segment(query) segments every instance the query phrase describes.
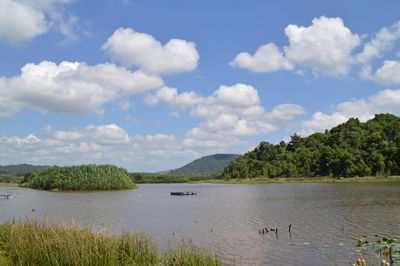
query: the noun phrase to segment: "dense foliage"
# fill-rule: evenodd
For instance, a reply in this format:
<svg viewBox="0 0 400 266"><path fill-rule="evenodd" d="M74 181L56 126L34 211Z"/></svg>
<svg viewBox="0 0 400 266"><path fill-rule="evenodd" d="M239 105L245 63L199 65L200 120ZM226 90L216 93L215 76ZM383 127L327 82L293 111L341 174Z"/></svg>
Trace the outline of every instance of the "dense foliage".
<svg viewBox="0 0 400 266"><path fill-rule="evenodd" d="M188 176L174 175L167 173L147 173L136 172L132 173L129 173L130 176L135 183L183 183L199 181L206 180L214 179L216 177L212 176Z"/></svg>
<svg viewBox="0 0 400 266"><path fill-rule="evenodd" d="M295 134L288 143L282 142L276 145L266 142L262 142L253 150L238 158L225 168L223 173L220 177L226 179L264 177L270 178L281 177L304 177L327 176L342 177L400 175L400 118L390 114L380 114L365 123L361 123L358 119L351 118L347 122L322 133L316 133L304 138Z"/></svg>
<svg viewBox="0 0 400 266"><path fill-rule="evenodd" d="M110 165L82 165L78 166L68 166L64 167L54 166L40 170L27 173L22 180L22 185L36 189L49 190L110 190L134 188L135 185L130 178L127 171L125 169Z"/></svg>
<svg viewBox="0 0 400 266"><path fill-rule="evenodd" d="M208 176L212 175L221 174L226 166L236 158L239 156L235 154L215 154L213 155L205 156L190 163L180 168L168 172L173 175L188 176Z"/></svg>
<svg viewBox="0 0 400 266"><path fill-rule="evenodd" d="M0 174L8 174L18 176L22 176L29 172L41 169L48 167L49 166L38 166L27 164L19 164L17 165L10 165L0 166Z"/></svg>

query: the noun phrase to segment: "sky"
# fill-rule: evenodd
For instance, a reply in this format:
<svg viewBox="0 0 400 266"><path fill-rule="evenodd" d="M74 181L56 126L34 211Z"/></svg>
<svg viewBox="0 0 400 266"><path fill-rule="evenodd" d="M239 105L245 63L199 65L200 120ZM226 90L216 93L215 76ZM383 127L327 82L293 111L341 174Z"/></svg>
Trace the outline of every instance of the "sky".
<svg viewBox="0 0 400 266"><path fill-rule="evenodd" d="M289 140L294 133L304 136L331 128L355 116L365 122L378 113L400 114L400 0L374 1L251 1L117 0L0 0L0 165L24 163L47 165L73 165L85 163L114 164L132 171L147 171L151 172L174 169L202 156L217 153L244 153L252 149L261 141L276 143Z"/></svg>

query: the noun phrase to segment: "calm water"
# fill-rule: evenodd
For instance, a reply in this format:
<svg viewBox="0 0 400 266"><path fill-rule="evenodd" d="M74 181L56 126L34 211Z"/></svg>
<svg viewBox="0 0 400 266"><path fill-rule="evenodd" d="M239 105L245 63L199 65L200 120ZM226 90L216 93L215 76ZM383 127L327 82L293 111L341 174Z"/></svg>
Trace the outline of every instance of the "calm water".
<svg viewBox="0 0 400 266"><path fill-rule="evenodd" d="M77 223L116 233L126 230L144 233L152 238L158 248L162 250L177 243L181 239L190 240L197 245L214 250L227 264L246 265L349 265L357 253L356 242L360 234L364 234L373 239L375 234L394 236L400 235L400 185L384 184L278 184L256 185L220 185L159 184L155 185L142 185L136 190L113 192L96 192L84 193L78 192L56 193L14 188L0 188L0 193L11 191L14 197L9 200L0 200L0 224L14 218L23 218L31 215L34 207L36 216L68 222L73 220ZM199 196L170 196L169 191L194 190L199 192ZM266 226L280 229L278 236L271 232L266 235L259 235L258 229ZM292 232L290 236L288 232L288 224L292 224Z"/></svg>

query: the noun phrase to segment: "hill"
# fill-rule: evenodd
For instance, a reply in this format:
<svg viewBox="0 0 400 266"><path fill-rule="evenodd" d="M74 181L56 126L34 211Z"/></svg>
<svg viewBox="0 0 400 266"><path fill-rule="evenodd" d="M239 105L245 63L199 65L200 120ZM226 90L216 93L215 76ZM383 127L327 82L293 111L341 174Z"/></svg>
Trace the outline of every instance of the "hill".
<svg viewBox="0 0 400 266"><path fill-rule="evenodd" d="M18 176L22 176L29 172L42 169L47 167L49 166L38 166L27 164L19 164L17 165L10 165L0 166L0 174L6 174Z"/></svg>
<svg viewBox="0 0 400 266"><path fill-rule="evenodd" d="M280 177L306 177L329 176L340 177L396 175L400 175L400 118L390 114L378 114L372 119L362 124L358 119L352 118L346 122L323 133L316 133L304 138L295 134L288 143L282 141L276 145L263 141L253 150L237 158L226 167L220 177L225 179L265 177L269 178Z"/></svg>
<svg viewBox="0 0 400 266"><path fill-rule="evenodd" d="M171 171L168 173L172 175L183 176L209 176L218 174L222 173L225 167L233 160L239 156L235 154L215 154L213 155L205 156L199 159L195 160L188 164L180 168Z"/></svg>

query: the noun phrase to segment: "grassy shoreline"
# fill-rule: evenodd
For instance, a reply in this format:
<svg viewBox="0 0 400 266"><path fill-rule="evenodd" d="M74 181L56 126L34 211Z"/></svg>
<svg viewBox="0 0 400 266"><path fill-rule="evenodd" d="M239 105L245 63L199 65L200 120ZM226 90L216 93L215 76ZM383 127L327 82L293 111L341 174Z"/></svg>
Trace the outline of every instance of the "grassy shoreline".
<svg viewBox="0 0 400 266"><path fill-rule="evenodd" d="M73 224L68 225L52 223L45 221L38 221L35 217L17 222L13 221L0 225L0 265L111 265L169 265L173 266L178 265L198 266L207 265L221 265L220 261L214 254L197 248L190 244L181 243L177 248L171 249L163 253L159 253L150 239L143 235L128 233L124 233L120 235L110 235L103 232L95 232L87 228L82 228Z"/></svg>
<svg viewBox="0 0 400 266"><path fill-rule="evenodd" d="M233 179L229 180L217 179L204 180L199 182L190 182L193 183L200 183L223 184L276 184L299 183L400 183L400 176L391 176L387 177L361 177L343 178L321 177L299 178L276 178L272 179L268 178L239 179Z"/></svg>

